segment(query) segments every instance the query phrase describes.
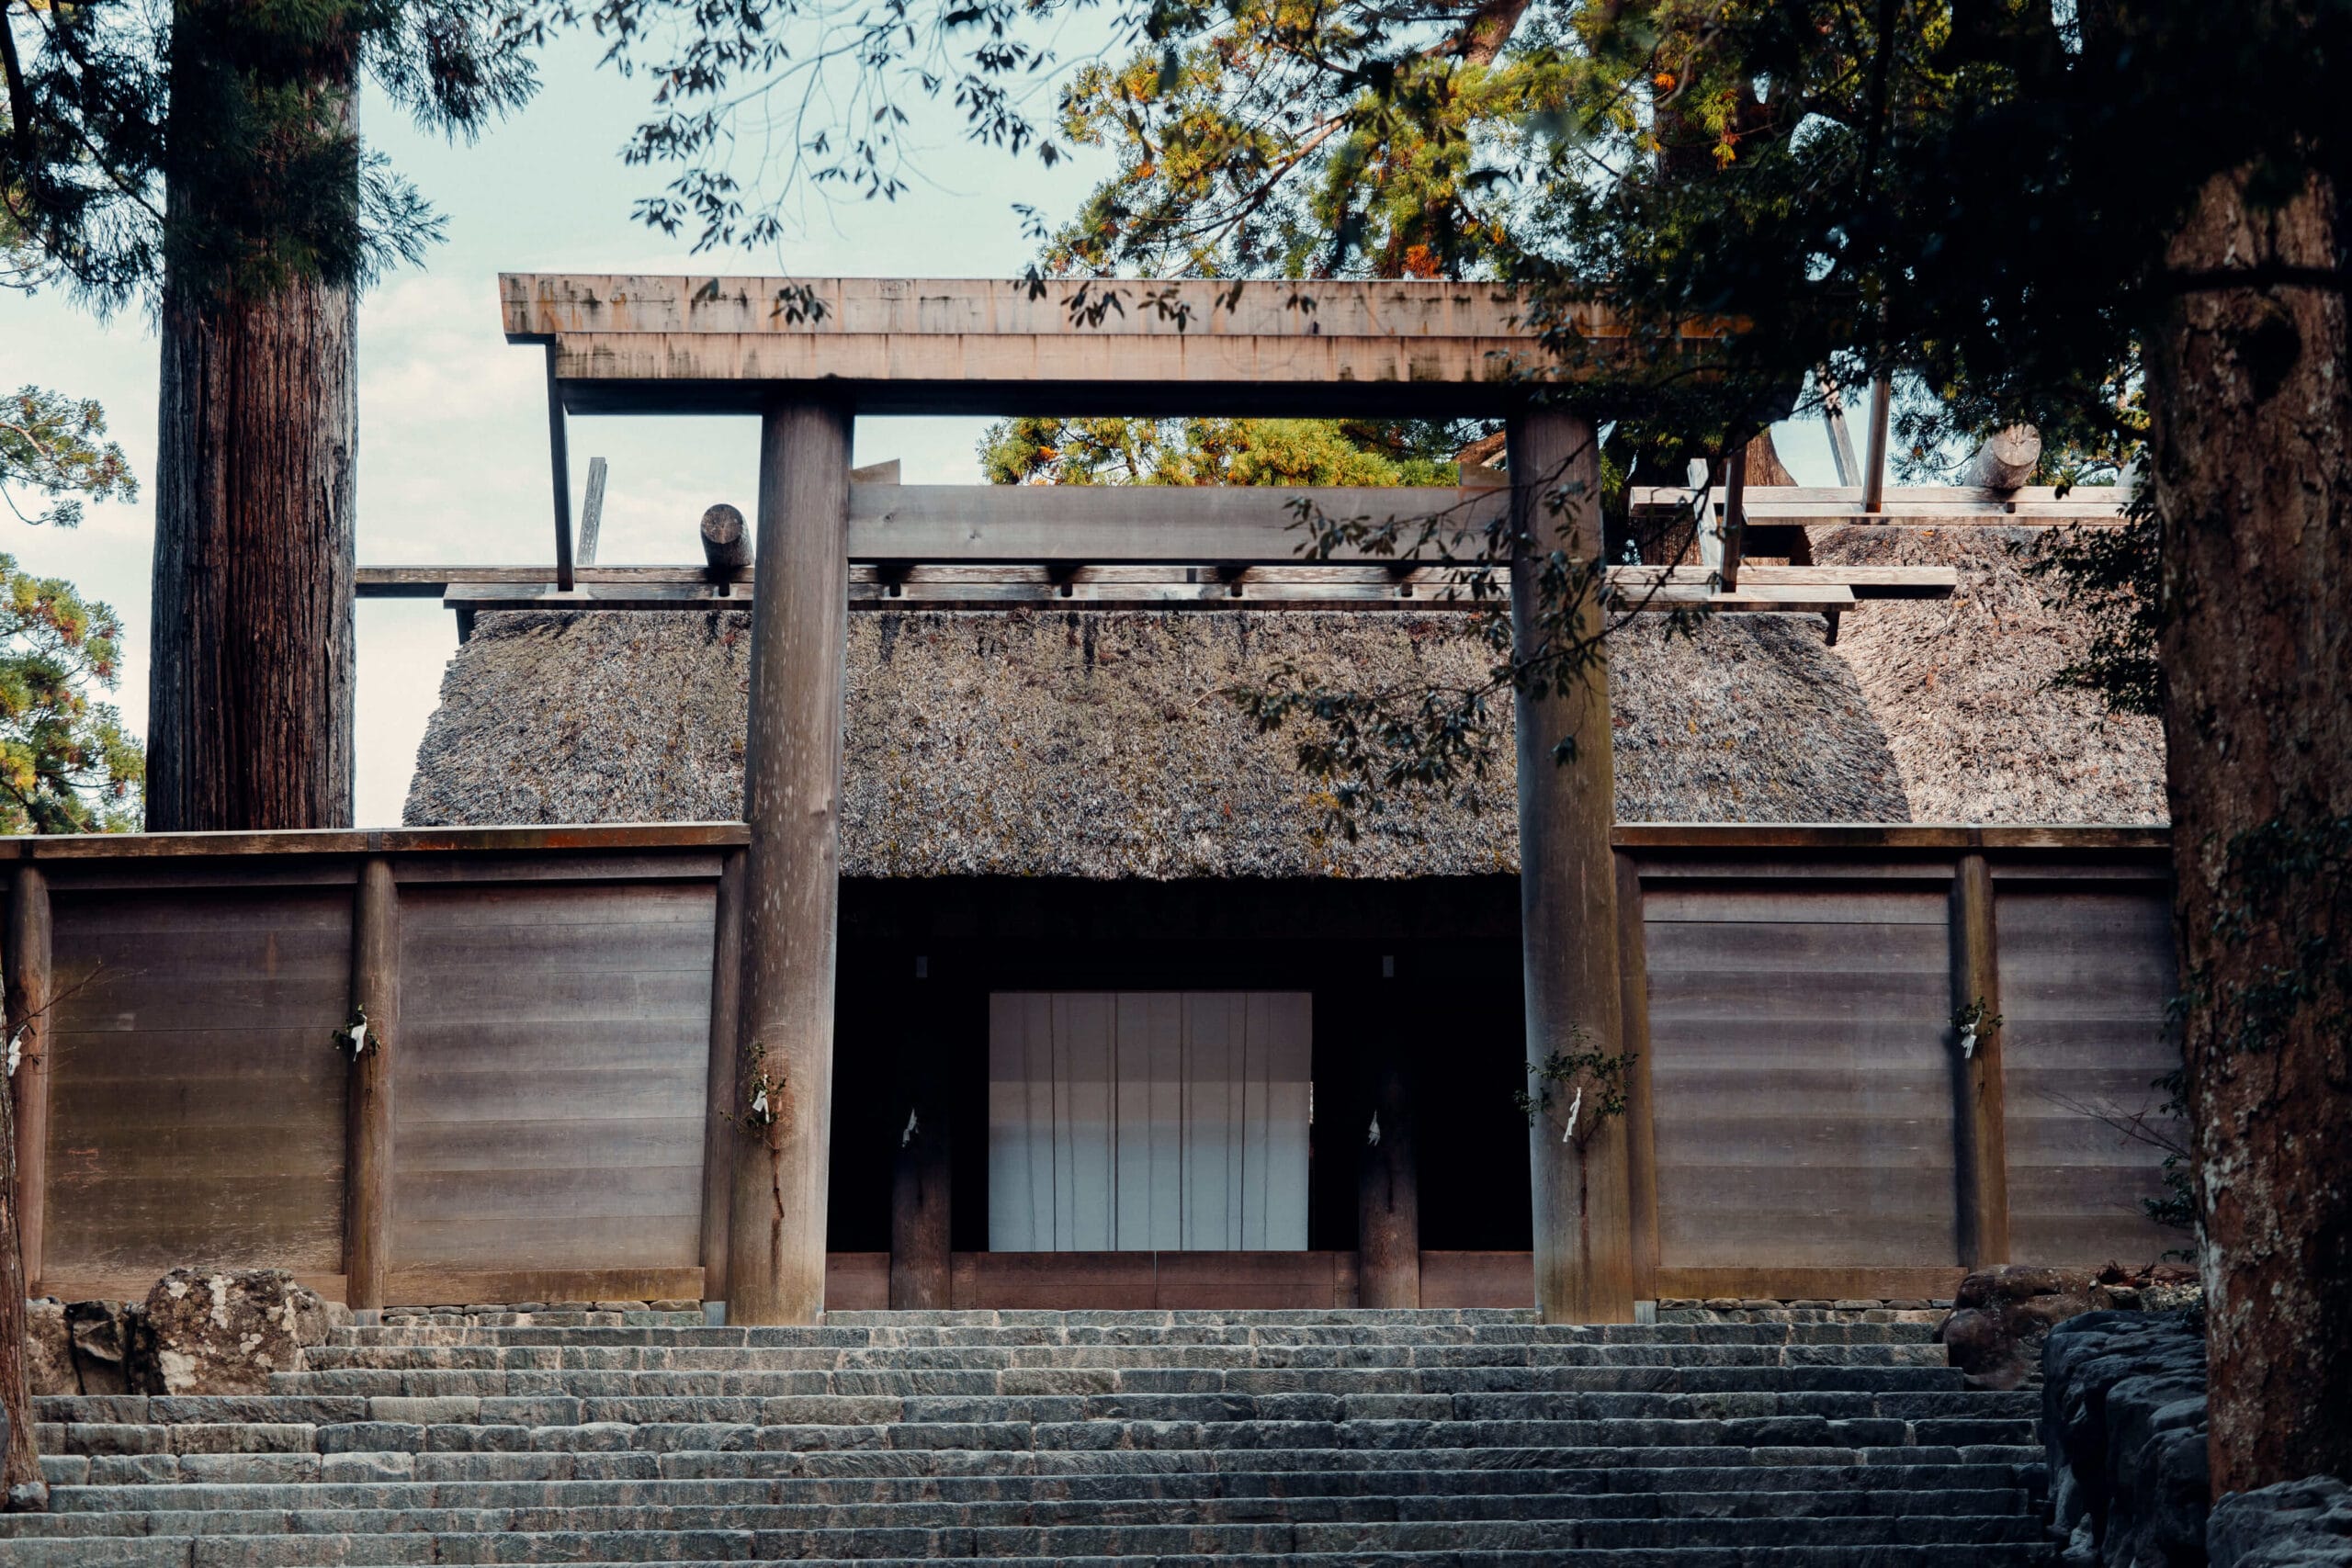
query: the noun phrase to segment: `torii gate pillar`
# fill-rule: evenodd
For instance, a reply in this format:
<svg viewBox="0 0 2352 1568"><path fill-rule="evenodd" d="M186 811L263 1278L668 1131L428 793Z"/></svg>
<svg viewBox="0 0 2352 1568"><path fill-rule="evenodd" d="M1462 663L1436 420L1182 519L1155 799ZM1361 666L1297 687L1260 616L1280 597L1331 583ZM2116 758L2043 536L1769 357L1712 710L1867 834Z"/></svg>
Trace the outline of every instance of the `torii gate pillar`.
<svg viewBox="0 0 2352 1568"><path fill-rule="evenodd" d="M729 1321L751 1324L813 1324L823 1314L839 887L839 828L848 596L847 546L852 412L845 402L803 397L770 400L763 409L744 805L751 837L745 866L740 1055L737 1062L727 1283ZM764 1104L754 1104L763 1077Z"/></svg>
<svg viewBox="0 0 2352 1568"><path fill-rule="evenodd" d="M1623 1050L1617 931L1611 719L1605 660L1598 660L1561 689L1515 697L1526 1048L1531 1091L1545 1087L1533 1070L1554 1054ZM1531 1144L1535 1302L1544 1322L1632 1322L1634 1315L1632 1221L1626 1118L1589 1119L1564 1142L1564 1104L1534 1118ZM1555 548L1576 562L1596 561L1602 550L1597 433L1589 420L1559 408L1532 408L1507 425L1514 542L1510 564L1515 645L1529 649L1536 638L1541 572ZM1604 609L1598 580L1576 611L1581 637L1599 632ZM1572 761L1555 761L1555 748L1567 736L1577 742Z"/></svg>

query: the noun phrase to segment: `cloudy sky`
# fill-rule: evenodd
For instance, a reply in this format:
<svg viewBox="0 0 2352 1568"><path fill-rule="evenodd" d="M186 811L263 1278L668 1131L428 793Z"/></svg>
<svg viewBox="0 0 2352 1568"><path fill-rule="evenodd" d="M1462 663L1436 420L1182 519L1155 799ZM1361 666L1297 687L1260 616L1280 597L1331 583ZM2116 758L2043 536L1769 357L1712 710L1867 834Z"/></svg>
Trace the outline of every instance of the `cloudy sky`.
<svg viewBox="0 0 2352 1568"><path fill-rule="evenodd" d="M657 173L623 167L616 151L643 108L644 86L594 69L591 51L569 47L548 56L542 96L517 118L467 147L419 135L380 101L362 107L370 136L447 215L449 235L423 269L398 273L366 298L360 314L358 558L363 564L544 562L553 556L541 355L505 344L499 332L494 276L504 271L779 272L807 276L1011 276L1032 258L1012 204L1027 201L1057 218L1071 209L1102 165L1084 157L1057 172L961 144L953 113L921 115L911 130L925 177L895 203L804 202L793 237L775 252L699 256L630 219L631 202L659 186ZM697 558L694 525L705 505L724 499L750 510L755 474L756 423L747 419L579 419L571 426L575 492L596 454L611 463L599 560L670 564ZM70 396L99 398L144 484L153 469L157 344L137 311L101 323L54 293L29 299L0 294L0 387L36 382ZM357 823L396 825L421 738L455 641L453 618L434 601L364 602L358 609ZM68 578L123 615L130 645L118 704L133 729L144 729L153 516L145 492L137 502L92 505L80 530L62 534L5 524L0 546L29 570ZM857 422L856 462L902 459L909 482L974 482L979 420L873 418ZM1809 429L1783 447L1801 479L1827 483L1826 450Z"/></svg>

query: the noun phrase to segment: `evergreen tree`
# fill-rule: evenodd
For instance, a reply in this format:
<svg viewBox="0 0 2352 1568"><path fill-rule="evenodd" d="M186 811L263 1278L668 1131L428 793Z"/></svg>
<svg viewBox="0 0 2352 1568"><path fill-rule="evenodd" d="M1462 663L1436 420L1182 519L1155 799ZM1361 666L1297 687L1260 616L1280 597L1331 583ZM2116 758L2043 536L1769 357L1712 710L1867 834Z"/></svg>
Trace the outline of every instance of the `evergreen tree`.
<svg viewBox="0 0 2352 1568"><path fill-rule="evenodd" d="M479 0L184 0L158 6L0 0L0 65L7 119L0 128L0 190L17 239L48 276L102 310L140 300L156 310L163 340L156 505L149 826L161 829L335 826L349 822L352 782L355 291L389 263L418 255L439 231L421 196L362 143L355 113L360 81L370 78L424 125L461 135L526 98L535 80L501 6Z"/></svg>

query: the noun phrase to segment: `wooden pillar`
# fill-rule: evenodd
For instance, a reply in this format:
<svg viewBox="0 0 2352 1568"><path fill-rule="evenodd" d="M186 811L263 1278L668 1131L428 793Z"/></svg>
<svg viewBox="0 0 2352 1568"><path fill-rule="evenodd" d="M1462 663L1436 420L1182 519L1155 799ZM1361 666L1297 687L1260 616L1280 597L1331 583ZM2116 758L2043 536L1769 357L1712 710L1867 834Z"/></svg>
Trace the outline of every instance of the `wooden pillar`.
<svg viewBox="0 0 2352 1568"><path fill-rule="evenodd" d="M1972 1270L2009 1261L2009 1237L2001 1026L1992 1021L2001 1011L1993 886L1984 855L1970 852L1960 857L1953 884L1951 919L1955 1014L1981 1005L1983 1017L1973 1047L1954 1040L1956 1151L1959 1191L1959 1239L1962 1262Z"/></svg>
<svg viewBox="0 0 2352 1568"><path fill-rule="evenodd" d="M354 1311L381 1309L388 1264L392 1159L393 1054L398 1048L401 960L398 892L389 860L375 856L361 863L355 894L351 993L355 1008L365 1011L367 1048L349 1062L346 1115L345 1247L345 1301Z"/></svg>
<svg viewBox="0 0 2352 1568"><path fill-rule="evenodd" d="M703 1184L699 1256L704 1271L703 1299L707 1302L727 1300L729 1235L736 1134L729 1120L740 1111L736 1093L743 965L743 897L746 852L737 848L725 852L716 892L707 1063Z"/></svg>
<svg viewBox="0 0 2352 1568"><path fill-rule="evenodd" d="M15 1041L20 1054L17 1070L9 1083L16 1136L16 1173L21 1255L26 1290L38 1291L43 1272L51 1074L49 1052L54 1027L46 1011L51 1000L51 915L45 874L36 864L25 863L17 870L10 890L6 923L6 1014L7 1039Z"/></svg>
<svg viewBox="0 0 2352 1568"><path fill-rule="evenodd" d="M1419 1225L1417 1134L1403 1038L1408 1022L1393 994L1399 984L1392 976L1380 981L1381 1021L1369 1032L1368 1046L1361 1061L1369 1115L1360 1144L1358 1303L1366 1308L1418 1308L1420 1304L1420 1240Z"/></svg>
<svg viewBox="0 0 2352 1568"><path fill-rule="evenodd" d="M940 1021L926 958L909 958L912 984L899 1035L893 1107L904 1112L890 1134L898 1141L893 1162L889 1305L894 1310L946 1310L951 1304L952 1233L952 1122L941 1057Z"/></svg>
<svg viewBox="0 0 2352 1568"><path fill-rule="evenodd" d="M1637 864L1632 854L1620 851L1615 857L1623 1048L1633 1057L1627 1077L1628 1107L1626 1116L1630 1214L1633 1236L1634 1299L1655 1301L1660 1253L1645 952L1645 908Z"/></svg>
<svg viewBox="0 0 2352 1568"><path fill-rule="evenodd" d="M1545 692L1519 691L1515 698L1526 1049L1531 1089L1542 1087L1533 1070L1554 1054L1617 1053L1623 1046L1613 832L1611 734L1605 661L1598 658ZM1534 1120L1531 1139L1536 1305L1545 1322L1630 1322L1634 1316L1632 1217L1626 1118L1583 1122L1576 1139L1563 1139L1565 1104ZM1598 442L1590 421L1563 410L1542 407L1510 422L1507 441L1512 488L1511 587L1514 644L1522 659L1547 646L1554 631L1543 625L1543 584L1557 556L1589 581L1570 600L1554 599L1581 637L1596 635L1602 620ZM1563 763L1556 748L1572 738L1574 753Z"/></svg>
<svg viewBox="0 0 2352 1568"><path fill-rule="evenodd" d="M773 400L763 412L744 806L750 835L745 874L741 1012L728 1269L729 1320L747 1324L814 1323L823 1313L838 901L838 825L848 590L846 552L852 413L844 402L807 398ZM764 1109L752 1105L764 1083Z"/></svg>

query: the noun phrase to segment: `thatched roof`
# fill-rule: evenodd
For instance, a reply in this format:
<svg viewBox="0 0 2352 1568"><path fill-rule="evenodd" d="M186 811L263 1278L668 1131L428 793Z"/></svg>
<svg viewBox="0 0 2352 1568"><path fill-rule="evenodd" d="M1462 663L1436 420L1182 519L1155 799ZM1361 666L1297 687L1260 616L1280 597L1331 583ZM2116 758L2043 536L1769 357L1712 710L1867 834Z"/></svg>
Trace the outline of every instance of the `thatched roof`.
<svg viewBox="0 0 2352 1568"><path fill-rule="evenodd" d="M1295 765L1292 738L1261 736L1223 691L1285 662L1363 687L1475 681L1487 660L1460 614L1371 612L1067 612L859 613L852 615L843 814L845 871L866 875L1013 874L1121 877L1462 874L1514 869L1516 839L1510 738L1491 774L1447 795L1414 795L1363 820L1355 843L1328 833L1317 787ZM2153 724L2106 718L2091 701L2045 689L2080 637L2047 613L1996 538L1883 530L1821 538L1819 558L1946 560L1961 567L1962 591L1951 602L1872 603L1848 615L1834 650L1817 616L1724 615L1684 639L1646 620L1620 637L1611 656L1618 816L1625 821L2159 821L2161 747ZM739 813L750 630L741 612L485 614L449 666L412 784L404 818L413 825L709 819Z"/></svg>
<svg viewBox="0 0 2352 1568"><path fill-rule="evenodd" d="M1933 529L1850 527L1813 531L1815 558L1825 564L1951 565L1959 569L1959 588L1949 601L1877 602L1847 617L1836 651L1853 670L1898 763L1915 821L2158 824L2166 820L2162 728L2154 718L2110 716L2091 694L2052 689L2051 679L2088 649L2085 627L2044 606L2045 583L2025 575L2018 550L2047 537L2047 530L1971 527Z"/></svg>

